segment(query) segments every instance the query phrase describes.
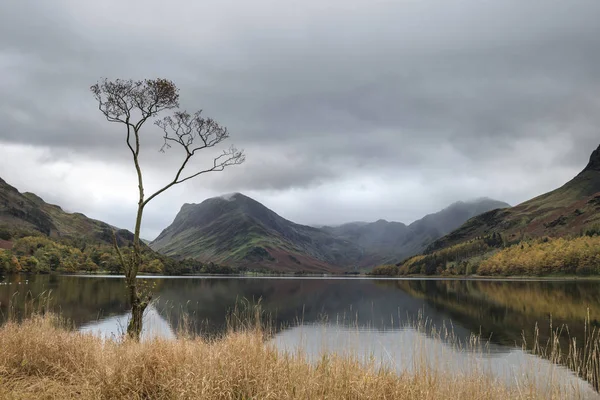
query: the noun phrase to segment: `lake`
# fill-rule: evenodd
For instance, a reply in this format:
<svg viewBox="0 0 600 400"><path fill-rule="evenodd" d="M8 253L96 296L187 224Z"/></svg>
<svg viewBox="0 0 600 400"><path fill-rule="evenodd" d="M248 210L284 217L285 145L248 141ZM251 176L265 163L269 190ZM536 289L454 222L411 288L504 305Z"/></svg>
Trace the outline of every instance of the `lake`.
<svg viewBox="0 0 600 400"><path fill-rule="evenodd" d="M415 357L426 355L427 363L442 364L449 371L466 371L470 368L485 368L508 382L514 382L516 378L560 381L585 393L586 399L596 395L589 384L575 377L572 371L521 350L523 337L531 343L536 333L543 344L551 337L551 329L567 324L570 337L583 339L586 317L592 326L598 326L600 319L600 281L509 280L391 279L296 277L143 277L145 281L155 285L156 301L147 311L144 338L155 336L174 337L184 321L187 328L207 337L218 335L227 329L228 314L238 305L259 303L274 332L273 343L283 351L294 351L300 346L308 357L319 357L324 350L340 353L348 352L369 358L373 357L401 372L414 366ZM108 337L121 334L125 329L127 317L124 278L114 276L36 275L7 277L0 285L0 319L24 315L26 300L50 293L49 307L70 320L80 329ZM457 340L462 345L472 340L473 334L482 336L481 351L476 357L456 347ZM568 335L563 331L560 344L567 346Z"/></svg>

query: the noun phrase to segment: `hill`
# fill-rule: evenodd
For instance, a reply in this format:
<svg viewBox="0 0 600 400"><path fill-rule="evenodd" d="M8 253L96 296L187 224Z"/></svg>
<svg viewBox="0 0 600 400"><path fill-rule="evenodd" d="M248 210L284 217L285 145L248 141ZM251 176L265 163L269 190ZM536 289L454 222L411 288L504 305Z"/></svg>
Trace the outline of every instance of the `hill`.
<svg viewBox="0 0 600 400"><path fill-rule="evenodd" d="M133 234L127 230L119 229L101 221L89 218L80 213L68 213L58 206L47 203L34 193L20 193L17 189L0 179L0 277L7 273L34 273L96 271L115 273L121 272L121 267L113 246L113 229L122 251L126 256L129 251L128 245L133 239ZM147 245L143 243L141 272L175 275L195 273L235 273L233 269L212 263L204 264L194 260L172 260L151 250Z"/></svg>
<svg viewBox="0 0 600 400"><path fill-rule="evenodd" d="M490 211L472 218L459 228L429 245L423 254L411 257L393 266L382 266L375 269L373 273L383 275L437 274L452 275L477 274L482 275L543 276L554 275L558 276L593 275L600 273L600 147L593 151L585 168L571 180L559 188L510 208Z"/></svg>
<svg viewBox="0 0 600 400"><path fill-rule="evenodd" d="M350 241L361 247L365 255L359 264L365 266L394 262L422 252L430 243L456 229L472 217L488 211L510 207L507 203L487 198L482 198L470 201L458 201L438 212L430 214L408 225L398 222L389 222L382 219L372 223L350 223L334 227L323 227L322 229L333 235Z"/></svg>
<svg viewBox="0 0 600 400"><path fill-rule="evenodd" d="M281 217L258 202L238 193L206 200L200 204L184 204L171 226L164 230L151 244L152 248L167 256L174 256L181 261L192 258L201 263L214 263L260 270L267 269L289 272L338 272L369 268L383 261L395 262L404 257L421 251L425 246L477 212L505 204L486 199L473 202L459 202L437 213L429 215L409 225L381 220L371 223L357 222L334 227L315 228L294 223ZM89 218L80 213L67 213L59 206L48 203L33 193L21 193L0 178L0 233L4 232L1 238L0 247L10 249L15 238L32 234L46 236L55 240L69 239L70 243L112 245L112 231L116 229L119 242L123 245L131 240L133 235L128 231L117 229L106 223ZM170 265L168 269L174 271L181 269L180 262L176 268Z"/></svg>
<svg viewBox="0 0 600 400"><path fill-rule="evenodd" d="M193 258L204 262L211 261L236 266L245 266L250 268L263 267L281 271L337 272L371 267L385 261L396 262L404 256L414 254L424 249L427 244L458 226L476 213L503 206L508 204L487 199L456 203L438 213L432 214L408 226L402 223L382 220L371 223L355 222L333 227L318 228L297 224L282 217L258 202L240 193L236 193L209 199L199 204L184 204L171 225L162 232L149 246L153 249L167 256Z"/></svg>
<svg viewBox="0 0 600 400"><path fill-rule="evenodd" d="M118 240L122 244L133 239L133 234L126 230L119 229L100 221L89 218L80 213L66 213L61 207L47 203L38 196L32 193L21 193L15 188L0 178L0 227L10 232L43 234L51 238L71 238L93 242L112 243L113 239L113 229L117 231Z"/></svg>
<svg viewBox="0 0 600 400"><path fill-rule="evenodd" d="M493 234L500 234L508 243L515 243L528 238L536 238L545 236L556 237L579 235L585 231L596 227L600 222L600 145L591 155L588 163L584 169L570 181L558 188L550 192L531 199L511 208L489 211L471 219L458 229L441 238L430 245L425 252L429 253L480 237Z"/></svg>
<svg viewBox="0 0 600 400"><path fill-rule="evenodd" d="M349 241L337 238L320 229L297 224L285 219L258 202L240 193L208 199L199 204L184 204L171 225L164 230L150 245L152 249L168 256L193 258L203 261L212 261L229 265L243 265L249 267L267 267L281 271L338 272L356 262L362 255L360 249Z"/></svg>

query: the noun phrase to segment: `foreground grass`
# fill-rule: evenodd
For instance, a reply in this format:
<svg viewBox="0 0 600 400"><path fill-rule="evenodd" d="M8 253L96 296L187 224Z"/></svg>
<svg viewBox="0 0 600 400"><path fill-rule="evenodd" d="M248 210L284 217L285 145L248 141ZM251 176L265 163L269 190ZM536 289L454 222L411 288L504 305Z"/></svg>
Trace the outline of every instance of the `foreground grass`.
<svg viewBox="0 0 600 400"><path fill-rule="evenodd" d="M199 338L183 337L176 340L154 340L138 343L127 341L104 341L94 336L67 330L57 316L34 316L22 322L9 322L0 328L0 399L122 399L413 399L553 399L574 398L563 387L555 386L542 389L531 384L508 386L481 371L473 370L466 374L438 371L423 364L414 366L413 372L398 374L394 371L355 358L324 354L317 363L309 363L300 351L292 354L279 352L265 340L264 332L258 327L234 330L218 340L207 341Z"/></svg>

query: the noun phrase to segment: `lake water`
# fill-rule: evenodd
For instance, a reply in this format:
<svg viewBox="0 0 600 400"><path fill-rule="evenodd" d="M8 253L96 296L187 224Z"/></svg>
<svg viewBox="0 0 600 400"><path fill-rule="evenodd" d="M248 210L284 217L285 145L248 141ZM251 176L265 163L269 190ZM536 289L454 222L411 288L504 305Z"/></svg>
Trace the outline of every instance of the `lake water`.
<svg viewBox="0 0 600 400"><path fill-rule="evenodd" d="M487 371L510 383L532 380L542 385L553 381L575 389L585 398L596 398L597 394L588 383L579 379L569 370L523 351L520 347L523 337L531 341L537 324L540 342L545 343L551 335L551 329L566 324L572 337L583 338L586 317L596 327L600 318L600 281L502 281L488 280L323 278L259 277L144 277L145 281L155 285L156 302L147 310L144 337L175 337L182 321L187 321L187 328L205 336L217 335L227 330L227 315L238 305L259 303L275 334L271 341L283 351L296 351L300 346L308 358L316 358L326 351L371 357L401 372L413 368L416 359L447 371L467 373L474 368ZM0 319L22 315L28 299L50 294L50 308L72 321L80 329L108 337L123 334L127 319L124 278L112 276L76 276L40 275L7 277L0 285ZM455 342L468 343L474 333L483 337L480 351L477 355L458 349ZM413 325L419 322L426 327L417 329ZM562 339L565 346L568 337Z"/></svg>

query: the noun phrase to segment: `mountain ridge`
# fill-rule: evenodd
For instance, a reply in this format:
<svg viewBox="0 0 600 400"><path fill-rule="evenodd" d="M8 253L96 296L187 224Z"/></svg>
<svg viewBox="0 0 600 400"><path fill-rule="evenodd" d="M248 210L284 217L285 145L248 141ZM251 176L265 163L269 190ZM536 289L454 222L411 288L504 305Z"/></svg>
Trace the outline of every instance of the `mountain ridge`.
<svg viewBox="0 0 600 400"><path fill-rule="evenodd" d="M225 264L253 266L267 266L274 269L288 272L302 270L317 272L335 272L369 268L383 261L396 261L405 254L411 254L424 248L423 237L435 239L467 219L464 214L452 219L448 228L448 221L438 221L433 213L424 222L414 221L415 233L404 223L380 219L372 223L354 222L334 227L317 227L298 224L283 217L248 196L237 192L207 199L200 203L184 203L171 224L160 233L149 245L152 249L168 256L194 258L204 262L209 260ZM457 202L437 214L444 216L449 213L456 214L458 208L470 216L482 200L468 202ZM482 206L487 210L492 206L506 206L506 203L490 200L490 204ZM407 238L407 234L416 235L419 239ZM400 252L391 249L404 246Z"/></svg>
<svg viewBox="0 0 600 400"><path fill-rule="evenodd" d="M485 197L462 201L457 201L437 212L429 214L407 225L403 223L381 219L370 223L358 225L351 223L335 227L324 227L328 232L347 239L352 240L364 248L367 253L371 254L369 264L377 264L394 263L401 259L423 252L429 243L459 227L470 218L476 215L489 210L510 207L510 204ZM380 237L379 243L373 243L376 237ZM363 262L362 266L371 266Z"/></svg>
<svg viewBox="0 0 600 400"><path fill-rule="evenodd" d="M290 271L303 269L314 272L339 272L338 264L347 259L344 255L355 254L356 250L350 243L326 235L318 228L297 224L282 217L255 200L240 193L235 193L229 199L222 196L210 198L198 204L185 204L175 218L172 224L161 232L157 238L150 243L151 248L166 255L178 257L191 257L204 261L209 259L222 263L235 265L242 263L251 266L265 265L277 267L285 271Z"/></svg>
<svg viewBox="0 0 600 400"><path fill-rule="evenodd" d="M133 234L126 230L117 228L101 221L90 218L81 213L67 213L58 205L47 203L39 196L30 192L21 193L19 190L7 183L4 179L0 178L0 225L7 229L29 232L37 232L52 238L80 238L109 244L113 244L113 231L115 231L119 244L124 244L133 239Z"/></svg>
<svg viewBox="0 0 600 400"><path fill-rule="evenodd" d="M500 234L509 242L514 242L529 238L533 238L545 236L558 237L577 234L600 223L600 145L592 153L586 166L573 178L561 186L549 192L537 196L508 209L494 210L481 214L469 220L459 228L433 242L424 252L429 253L467 241L477 237L493 234Z"/></svg>

